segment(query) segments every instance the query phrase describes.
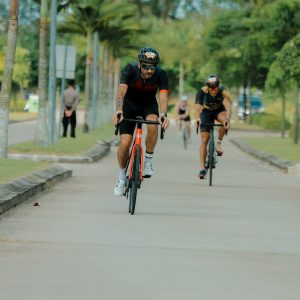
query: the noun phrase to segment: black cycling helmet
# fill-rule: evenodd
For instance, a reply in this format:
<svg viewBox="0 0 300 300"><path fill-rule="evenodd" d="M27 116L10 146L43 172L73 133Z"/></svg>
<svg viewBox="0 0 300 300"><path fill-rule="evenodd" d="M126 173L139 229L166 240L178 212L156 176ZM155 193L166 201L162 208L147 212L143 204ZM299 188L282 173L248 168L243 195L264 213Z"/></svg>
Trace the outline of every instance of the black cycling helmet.
<svg viewBox="0 0 300 300"><path fill-rule="evenodd" d="M153 48L142 48L139 53L138 56L138 60L147 63L157 65L160 61L159 55L158 51L157 51Z"/></svg>
<svg viewBox="0 0 300 300"><path fill-rule="evenodd" d="M220 85L220 81L217 75L209 75L206 82L206 85L211 88L215 88L219 86Z"/></svg>

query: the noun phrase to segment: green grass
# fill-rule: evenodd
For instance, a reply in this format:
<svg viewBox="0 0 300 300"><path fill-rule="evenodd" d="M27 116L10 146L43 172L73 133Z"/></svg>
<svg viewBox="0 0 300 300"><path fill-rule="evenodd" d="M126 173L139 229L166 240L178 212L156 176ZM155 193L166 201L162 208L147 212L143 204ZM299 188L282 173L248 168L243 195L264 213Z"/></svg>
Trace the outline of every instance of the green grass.
<svg viewBox="0 0 300 300"><path fill-rule="evenodd" d="M100 128L87 134L82 132L82 127L76 128L76 138L69 138L71 137L63 138L59 138L59 142L52 146L44 147L38 146L34 144L34 141L29 141L14 145L9 147L9 153L37 154L42 154L65 155L80 155L87 151L95 145L97 141L102 140L108 140L112 138L114 134L114 128L112 123L108 123Z"/></svg>
<svg viewBox="0 0 300 300"><path fill-rule="evenodd" d="M231 129L248 130L261 130L263 129L259 126L254 124L250 124L246 121L241 121L236 119L232 119L231 122Z"/></svg>
<svg viewBox="0 0 300 300"><path fill-rule="evenodd" d="M4 159L0 159L0 184L6 183L10 181L26 175L31 172L35 170L38 170L46 168L49 164L50 163L42 162L37 162L25 160Z"/></svg>
<svg viewBox="0 0 300 300"><path fill-rule="evenodd" d="M9 115L9 121L17 122L24 121L32 120L36 119L37 115L37 113L25 112L10 112Z"/></svg>
<svg viewBox="0 0 300 300"><path fill-rule="evenodd" d="M292 139L288 138L265 137L261 138L250 137L246 137L241 139L241 140L260 151L266 152L282 158L284 158L290 161L296 162L300 163L300 144L294 145Z"/></svg>

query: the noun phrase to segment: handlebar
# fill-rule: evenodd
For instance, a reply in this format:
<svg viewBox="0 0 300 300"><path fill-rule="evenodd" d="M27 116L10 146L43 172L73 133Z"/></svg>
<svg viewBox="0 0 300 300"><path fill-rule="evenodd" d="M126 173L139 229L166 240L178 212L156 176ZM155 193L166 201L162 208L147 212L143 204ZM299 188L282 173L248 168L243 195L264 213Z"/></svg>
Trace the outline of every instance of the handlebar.
<svg viewBox="0 0 300 300"><path fill-rule="evenodd" d="M121 120L124 121L133 122L137 124L148 124L157 125L161 125L160 122L157 121L145 120L141 118L133 119L126 119L128 118ZM117 135L119 131L120 123L117 123L115 126L115 135ZM161 127L160 135L160 139L163 139L164 137L165 129ZM117 115L117 119L119 120L120 118L121 117ZM162 117L162 124L164 120Z"/></svg>
<svg viewBox="0 0 300 300"><path fill-rule="evenodd" d="M211 127L209 128L214 127L223 127L223 124L207 124L203 123L205 124L200 124L199 120L198 122L197 120L196 132L198 136L200 126L207 127ZM227 131L226 129L226 133L227 135Z"/></svg>

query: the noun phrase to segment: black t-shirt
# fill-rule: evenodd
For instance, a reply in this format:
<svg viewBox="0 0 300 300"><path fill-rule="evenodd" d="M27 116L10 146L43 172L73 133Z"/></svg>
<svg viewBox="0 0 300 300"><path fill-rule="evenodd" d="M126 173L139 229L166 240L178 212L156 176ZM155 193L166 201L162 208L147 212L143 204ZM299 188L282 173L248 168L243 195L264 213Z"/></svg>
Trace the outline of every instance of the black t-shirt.
<svg viewBox="0 0 300 300"><path fill-rule="evenodd" d="M159 67L157 67L155 72L151 78L147 79L143 79L141 75L140 70L137 64L138 63L126 65L121 75L120 84L125 84L129 87L123 100L138 106L143 106L148 105L156 101L156 94L158 90L168 90L168 77L166 71L165 71Z"/></svg>

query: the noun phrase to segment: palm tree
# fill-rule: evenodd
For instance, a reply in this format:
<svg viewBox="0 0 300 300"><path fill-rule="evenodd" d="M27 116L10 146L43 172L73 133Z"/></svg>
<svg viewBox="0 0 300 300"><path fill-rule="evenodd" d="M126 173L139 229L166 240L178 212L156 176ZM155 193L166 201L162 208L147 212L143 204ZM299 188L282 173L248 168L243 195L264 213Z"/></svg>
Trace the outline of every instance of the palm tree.
<svg viewBox="0 0 300 300"><path fill-rule="evenodd" d="M48 117L47 111L48 103L48 67L49 63L48 52L49 22L49 14L50 0L35 0L35 2L40 4L40 25L39 48L39 77L38 82L39 103L39 107L36 126L35 129L35 144L42 146L47 146L51 143L48 138L48 127L47 129L48 121L47 123ZM75 0L57 0L57 10L58 12L75 2Z"/></svg>
<svg viewBox="0 0 300 300"><path fill-rule="evenodd" d="M13 72L15 55L16 50L17 36L18 25L19 5L19 0L11 0L10 7L9 25L8 32L6 54L5 61L5 65L2 83L0 95L0 158L7 158L8 136L9 105L11 89Z"/></svg>
<svg viewBox="0 0 300 300"><path fill-rule="evenodd" d="M48 30L49 26L48 9L48 5L47 0L42 0L41 3L40 23L39 52L39 78L38 82L39 86L38 90L39 98L39 107L36 126L35 129L35 144L43 146L48 146L49 142L47 132L47 113L48 91L48 54Z"/></svg>
<svg viewBox="0 0 300 300"><path fill-rule="evenodd" d="M127 4L115 2L112 3L110 0L80 0L73 8L71 14L67 17L66 22L59 27L59 30L63 32L70 32L85 35L87 40L86 47L86 60L85 83L85 95L86 107L84 125L84 132L89 132L91 125L91 113L90 113L92 105L92 83L91 79L92 73L93 49L92 47L93 41L93 33L97 31L99 32L100 40L102 40L102 34L108 30L111 20L117 20L125 16L132 17L135 13L135 6Z"/></svg>

